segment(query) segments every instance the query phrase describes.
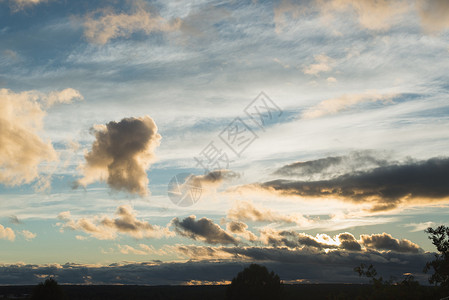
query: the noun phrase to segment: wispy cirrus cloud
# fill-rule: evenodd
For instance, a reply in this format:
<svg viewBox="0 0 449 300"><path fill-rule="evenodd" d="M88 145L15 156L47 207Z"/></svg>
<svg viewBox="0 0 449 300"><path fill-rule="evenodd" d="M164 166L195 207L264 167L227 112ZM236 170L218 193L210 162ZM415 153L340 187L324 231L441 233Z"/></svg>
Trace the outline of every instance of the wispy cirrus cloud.
<svg viewBox="0 0 449 300"><path fill-rule="evenodd" d="M425 32L432 33L442 31L448 28L449 4L444 0L437 0L433 1L421 0L414 1L402 0L387 1L387 0L376 1L366 0L336 0L324 1L318 0L306 1L299 3L287 0L283 0L280 4L274 7L274 21L277 33L282 33L282 29L287 26L289 18L293 19L297 19L301 16L315 13L319 14L325 23L332 24L333 19L343 16L354 18L361 28L376 32L380 32L388 30L401 22L406 14L415 13L420 15L421 25Z"/></svg>
<svg viewBox="0 0 449 300"><path fill-rule="evenodd" d="M325 73L331 71L333 67L331 66L334 64L334 60L324 54L314 55L315 62L303 68L303 70L304 74L313 75L318 75L323 72Z"/></svg>
<svg viewBox="0 0 449 300"><path fill-rule="evenodd" d="M256 207L253 203L246 201L236 201L231 209L227 213L227 218L233 220L244 221L267 222L277 222L288 223L293 224L304 225L310 221L300 214L286 215L275 212L267 208L260 207Z"/></svg>
<svg viewBox="0 0 449 300"><path fill-rule="evenodd" d="M50 0L9 0L9 3L11 8L13 12L17 12L26 8L34 6L39 4L48 2Z"/></svg>
<svg viewBox="0 0 449 300"><path fill-rule="evenodd" d="M101 45L106 44L109 40L120 37L128 37L135 32L143 32L147 34L154 32L168 32L180 29L181 19L176 19L168 21L156 13L151 12L144 1L132 1L131 13L117 13L110 9L104 9L100 11L99 16L91 15L87 16L84 25L85 29L84 34L88 41Z"/></svg>
<svg viewBox="0 0 449 300"><path fill-rule="evenodd" d="M312 107L308 108L302 115L303 118L309 119L321 117L328 115L332 115L345 110L351 107L361 103L368 102L378 102L389 103L398 95L394 94L380 94L376 92L372 91L358 94L346 94L339 97L334 98L325 100Z"/></svg>
<svg viewBox="0 0 449 300"><path fill-rule="evenodd" d="M436 226L436 223L431 221L427 221L429 222L415 223L411 223L402 225L405 227L409 227L412 229L409 231L413 232L417 232L426 230L427 228Z"/></svg>
<svg viewBox="0 0 449 300"><path fill-rule="evenodd" d="M139 244L138 247L133 247L129 245L122 245L118 244L117 247L120 253L125 254L147 255L163 255L168 253L163 249L156 250L153 246L149 246L145 244Z"/></svg>

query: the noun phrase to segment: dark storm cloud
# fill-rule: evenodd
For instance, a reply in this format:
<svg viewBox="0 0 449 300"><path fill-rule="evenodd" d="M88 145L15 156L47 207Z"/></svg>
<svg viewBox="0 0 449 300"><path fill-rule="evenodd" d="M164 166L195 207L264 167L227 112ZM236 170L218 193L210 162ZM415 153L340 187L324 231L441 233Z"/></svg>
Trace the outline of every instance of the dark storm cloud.
<svg viewBox="0 0 449 300"><path fill-rule="evenodd" d="M278 231L271 229L261 231L261 239L265 244L277 247L285 246L291 248L303 247L303 246L315 248L319 250L326 249L339 249L351 251L361 251L362 249L359 243L351 233L341 233L332 238L325 234L320 234L315 237L307 234L294 231L286 231L288 230Z"/></svg>
<svg viewBox="0 0 449 300"><path fill-rule="evenodd" d="M381 234L365 235L361 235L361 240L364 246L378 250L388 250L405 253L418 253L423 251L418 245L410 241L405 239L399 240L386 233Z"/></svg>
<svg viewBox="0 0 449 300"><path fill-rule="evenodd" d="M238 241L219 226L209 219L204 217L196 221L196 216L190 216L181 221L177 218L172 219L172 223L175 227L176 232L183 236L188 237L195 240L201 240L207 243L212 244L233 244L237 245Z"/></svg>
<svg viewBox="0 0 449 300"><path fill-rule="evenodd" d="M304 247L315 248L318 250L329 249L337 249L349 251L362 251L366 252L373 251L390 251L402 253L422 253L423 249L418 245L406 239L397 239L387 233L367 235L363 233L358 241L352 234L347 232L338 234L333 238L325 234L318 234L315 237L305 233L301 233L294 231L283 230L279 231L272 229L261 230L261 235L260 239L264 244L275 247L287 247L292 249Z"/></svg>
<svg viewBox="0 0 449 300"><path fill-rule="evenodd" d="M340 247L346 250L353 251L362 251L361 246L352 234L348 233L342 233L338 235L338 240L341 242Z"/></svg>
<svg viewBox="0 0 449 300"><path fill-rule="evenodd" d="M16 225L21 224L22 224L22 223L16 215L11 215L9 218L9 222Z"/></svg>
<svg viewBox="0 0 449 300"><path fill-rule="evenodd" d="M307 181L287 180L281 179L263 183L261 186L268 189L273 189L287 195L296 195L306 197L333 197L352 201L358 203L364 203L368 202L373 204L372 211L378 211L392 209L402 202L407 202L415 200L424 200L428 201L439 200L449 197L449 158L434 158L426 161L415 162L411 162L404 164L396 164L378 167L371 170L346 174L333 179L314 181Z"/></svg>
<svg viewBox="0 0 449 300"><path fill-rule="evenodd" d="M148 116L136 118L135 117L122 119L119 123L112 121L105 125L95 126L93 130L96 139L92 146L92 148L85 156L86 163L83 167L84 177L77 182L84 186L98 180L106 180L108 184L112 189L121 190L140 195L145 195L149 192L147 186L149 181L147 177L146 170L155 159L154 150L159 145L161 137L157 132L157 127L153 120Z"/></svg>
<svg viewBox="0 0 449 300"><path fill-rule="evenodd" d="M261 239L265 244L270 245L275 247L286 246L292 248L304 246L313 247L320 249L326 246L318 241L313 237L304 233L298 233L294 231L286 231L266 230L262 230L261 233Z"/></svg>
<svg viewBox="0 0 449 300"><path fill-rule="evenodd" d="M217 255L221 252L230 253L234 256L246 257L246 260L222 260L217 263L216 258L210 257L215 261L191 261L184 263L170 263L152 262L128 264L112 264L107 266L72 264L56 265L27 265L23 264L9 265L0 265L0 284L35 284L41 281L43 276L55 276L59 283L82 284L123 284L156 285L182 284L192 280L205 281L219 281L230 280L245 267L252 262L257 262L278 273L283 281L301 279L311 282L356 283L364 282L352 269L361 263L373 263L379 274L386 278L393 276L401 278L403 273L412 273L422 284L426 282L427 276L421 272L426 262L434 259L433 253L415 254L388 252L380 253L375 251L363 253L356 252L332 251L328 253L299 250L293 250L286 248L270 248L252 247L248 248L232 247L208 247L211 255ZM202 246L182 246L189 247L194 251Z"/></svg>
<svg viewBox="0 0 449 300"><path fill-rule="evenodd" d="M230 232L237 233L241 233L245 231L248 227L248 225L242 222L236 221L232 221L227 224L227 228Z"/></svg>
<svg viewBox="0 0 449 300"><path fill-rule="evenodd" d="M283 166L274 173L276 175L310 179L318 178L337 177L338 175L342 175L346 173L364 170L370 168L389 165L388 164L387 154L380 152L368 151L357 151L345 156L334 156L313 160L301 162L297 162Z"/></svg>
<svg viewBox="0 0 449 300"><path fill-rule="evenodd" d="M201 186L204 190L203 191L205 192L216 189L226 182L228 182L239 178L240 176L239 174L230 170L222 169L224 170L217 170L209 172L204 175L196 175L189 179L193 185L197 186Z"/></svg>

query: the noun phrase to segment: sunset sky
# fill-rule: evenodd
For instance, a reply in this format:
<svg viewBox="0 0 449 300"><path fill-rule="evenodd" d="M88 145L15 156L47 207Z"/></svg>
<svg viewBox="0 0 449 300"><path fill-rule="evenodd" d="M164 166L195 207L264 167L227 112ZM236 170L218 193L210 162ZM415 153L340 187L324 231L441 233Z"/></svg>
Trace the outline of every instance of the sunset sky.
<svg viewBox="0 0 449 300"><path fill-rule="evenodd" d="M258 1L174 1L0 0L0 284L33 284L52 274L62 283L99 284L224 284L246 265L255 261L278 273L284 282L363 282L352 269L361 263L373 263L381 275L398 277L410 272L424 284L428 275L421 273L426 262L432 259L435 249L424 232L425 228L449 223L449 2L442 0L378 1L362 0ZM201 188L201 195L193 205L174 204L168 193L170 180L179 174L193 174L188 178Z"/></svg>

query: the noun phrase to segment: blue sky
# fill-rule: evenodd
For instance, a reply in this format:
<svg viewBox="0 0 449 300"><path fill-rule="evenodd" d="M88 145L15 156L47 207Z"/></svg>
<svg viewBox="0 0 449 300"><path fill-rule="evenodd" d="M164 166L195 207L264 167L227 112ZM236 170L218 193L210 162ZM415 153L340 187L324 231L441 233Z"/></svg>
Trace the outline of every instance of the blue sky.
<svg viewBox="0 0 449 300"><path fill-rule="evenodd" d="M425 283L421 265L434 249L423 230L428 227L447 223L449 189L447 185L449 133L448 129L449 5L444 1L263 1L114 1L0 0L0 200L0 264L6 275L0 278L0 283L15 283L34 266L22 283L35 283L45 275L57 275L64 283L130 283L134 281L103 276L110 267L119 274L138 267L146 284L184 284L209 281L224 282L243 265L255 261L269 265L288 281L319 282L359 282L352 268L364 261L373 261L387 274L413 273ZM173 176L187 171L203 187L200 201L188 207L174 205L167 194L167 186ZM256 138L237 156L219 136L239 117ZM204 170L195 160L211 142L229 158L228 165ZM271 103L272 115L265 114L266 125L259 127L244 111L262 98ZM337 257L346 259L329 277L317 273L305 262L315 259L326 265ZM295 274L292 266L303 266L310 273ZM181 270L175 277L165 275L171 267ZM93 275L80 276L77 267ZM197 274L203 266L208 277Z"/></svg>

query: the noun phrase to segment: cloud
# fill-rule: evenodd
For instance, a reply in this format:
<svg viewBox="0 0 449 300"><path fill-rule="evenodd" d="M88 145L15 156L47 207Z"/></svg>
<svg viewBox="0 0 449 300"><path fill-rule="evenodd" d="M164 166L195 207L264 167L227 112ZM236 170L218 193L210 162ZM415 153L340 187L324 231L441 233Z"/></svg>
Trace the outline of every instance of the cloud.
<svg viewBox="0 0 449 300"><path fill-rule="evenodd" d="M260 240L265 244L277 247L285 246L290 248L307 247L313 247L320 250L327 249L340 249L350 251L361 251L362 249L360 244L351 233L341 233L332 238L326 234L317 234L315 237L311 235L290 230L275 230L271 228L262 229Z"/></svg>
<svg viewBox="0 0 449 300"><path fill-rule="evenodd" d="M444 30L449 27L449 2L445 0L434 0L430 1L422 0L418 0L416 5L421 19L422 24L425 30L429 32L436 32Z"/></svg>
<svg viewBox="0 0 449 300"><path fill-rule="evenodd" d="M298 5L294 3L290 0L282 0L280 4L274 7L274 16L275 30L277 34L280 34L287 25L287 21L288 21L287 17L289 16L292 18L297 18L301 15L306 11L306 7Z"/></svg>
<svg viewBox="0 0 449 300"><path fill-rule="evenodd" d="M189 181L189 184L193 184L195 186L199 186L203 188L203 192L212 192L219 188L223 183L231 181L240 178L239 174L230 170L223 169L225 170L215 170L208 173L204 175L193 175L190 179L190 177L186 178L186 181Z"/></svg>
<svg viewBox="0 0 449 300"><path fill-rule="evenodd" d="M412 6L406 1L394 1L382 0L378 1L366 0L336 0L324 1L320 0L310 1L303 1L300 3L294 3L290 1L283 0L279 5L274 8L274 20L276 27L276 33L281 33L283 28L286 27L288 19L285 17L289 14L292 19L298 19L301 15L319 13L326 23L339 13L344 13L345 19L352 12L357 21L362 28L375 31L384 31L390 28L396 22L398 17L410 10Z"/></svg>
<svg viewBox="0 0 449 300"><path fill-rule="evenodd" d="M194 260L209 260L211 259L216 260L235 259L239 258L244 259L245 257L233 254L222 250L224 249L228 249L222 246L218 247L205 246L189 245L177 245L168 247L173 252L177 253L182 256Z"/></svg>
<svg viewBox="0 0 449 300"><path fill-rule="evenodd" d="M33 6L41 3L45 3L49 1L47 0L9 0L10 6L13 12L16 12L23 9L27 7Z"/></svg>
<svg viewBox="0 0 449 300"><path fill-rule="evenodd" d="M378 102L378 101L386 103L391 102L393 98L397 96L396 94L380 94L376 92L366 92L359 94L346 94L339 97L325 100L314 106L306 110L302 115L303 118L308 119L318 118L323 116L335 114L357 104L365 102Z"/></svg>
<svg viewBox="0 0 449 300"><path fill-rule="evenodd" d="M153 120L148 116L136 118L135 117L123 119L119 122L112 121L105 125L100 125L94 126L93 131L96 140L94 142L91 150L84 155L87 164L80 166L84 176L76 183L84 186L98 180L105 180L112 189L117 190L123 190L133 194L138 194L142 196L148 194L148 190L147 186L149 182L146 172L151 162L155 161L154 149L159 146L161 137L158 133L157 127Z"/></svg>
<svg viewBox="0 0 449 300"><path fill-rule="evenodd" d="M340 247L346 250L355 251L361 251L361 246L359 243L352 234L348 233L342 233L338 235L337 234L336 238L339 243L340 241Z"/></svg>
<svg viewBox="0 0 449 300"><path fill-rule="evenodd" d="M425 31L431 33L446 30L449 26L449 3L445 0L434 0L430 1L426 0L409 1L403 0L394 1L384 0L377 1L367 0L336 0L324 1L320 0L310 1L306 1L299 3L283 0L278 6L274 7L274 13L275 31L279 34L287 25L288 15L293 19L297 19L302 15L311 14L318 12L326 23L330 21L339 14L346 18L353 14L361 28L367 29L373 31L386 31L399 22L406 13L416 13L420 16L421 24Z"/></svg>
<svg viewBox="0 0 449 300"><path fill-rule="evenodd" d="M264 228L260 230L261 235L259 240L265 245L278 248L286 247L289 249L302 249L309 252L332 251L368 252L377 251L375 252L390 251L401 253L423 253L423 249L418 245L406 239L399 240L386 233L369 235L365 234L360 235L360 240L356 239L353 234L346 232L337 234L333 237L323 233L319 233L314 236L292 230L278 230L271 228ZM204 259L208 256L218 258L230 258L227 252L221 253L225 247L213 248L215 247L208 247L194 248L195 252L187 246L181 252L196 259L200 258ZM180 249L178 245L175 249Z"/></svg>
<svg viewBox="0 0 449 300"><path fill-rule="evenodd" d="M313 75L317 75L322 72L328 72L332 70L333 59L323 54L319 54L321 55L315 55L314 58L316 62L317 63L315 63L303 68L303 70L304 74Z"/></svg>
<svg viewBox="0 0 449 300"><path fill-rule="evenodd" d="M309 221L301 215L284 215L274 212L269 209L265 208L259 208L255 207L253 203L245 201L237 201L232 208L228 211L227 216L229 219L236 220L245 221L268 222L279 222L300 224L304 224Z"/></svg>
<svg viewBox="0 0 449 300"><path fill-rule="evenodd" d="M409 231L414 232L423 231L430 227L435 227L437 223L430 221L427 222L417 223L413 223L402 225L405 227L410 227L413 228Z"/></svg>
<svg viewBox="0 0 449 300"><path fill-rule="evenodd" d="M0 224L0 239L6 239L12 241L16 240L15 239L15 235L14 231L10 228L8 227L4 227L4 226Z"/></svg>
<svg viewBox="0 0 449 300"><path fill-rule="evenodd" d="M320 249L325 247L330 248L334 248L337 246L322 242L325 240L330 240L327 238L321 241L314 237L310 235L304 233L300 233L293 231L282 230L280 231L270 228L265 229L261 230L261 235L260 239L264 244L276 247L286 246L290 248L303 247L301 246L314 247Z"/></svg>
<svg viewBox="0 0 449 300"><path fill-rule="evenodd" d="M176 232L183 236L188 237L195 240L200 240L210 244L233 244L237 245L238 241L218 225L211 220L207 218L202 218L197 221L195 216L193 215L188 217L181 221L177 218L172 219L172 223L175 227Z"/></svg>
<svg viewBox="0 0 449 300"><path fill-rule="evenodd" d="M67 103L76 98L82 98L81 94L77 91L73 89L66 89L60 92L52 92L48 94L41 93L35 90L16 93L7 89L0 89L0 101L2 104L0 108L0 183L13 186L31 182L39 177L41 163L46 162L58 161L58 156L50 141L42 139L40 135L43 128L43 119L46 114L43 108L56 103Z"/></svg>
<svg viewBox="0 0 449 300"><path fill-rule="evenodd" d="M379 234L365 235L361 235L361 241L364 246L378 250L389 250L404 253L419 253L423 251L418 245L406 239L399 240L392 237L391 235L384 232L385 233Z"/></svg>
<svg viewBox="0 0 449 300"><path fill-rule="evenodd" d="M245 239L253 242L258 240L257 236L255 234L248 230L248 225L242 222L238 221L230 221L232 222L227 223L227 230L232 233L236 234L245 238Z"/></svg>
<svg viewBox="0 0 449 300"><path fill-rule="evenodd" d="M99 16L95 18L95 16L87 16L84 25L85 29L84 34L88 41L101 45L105 44L110 40L119 37L128 37L135 32L144 32L145 34L149 34L153 32L168 32L178 30L181 25L181 19L176 19L169 21L158 15L150 12L146 4L142 1L133 1L132 11L130 14L124 13L116 13L109 9L102 10Z"/></svg>
<svg viewBox="0 0 449 300"><path fill-rule="evenodd" d="M22 223L17 216L13 215L12 214L9 218L9 222L13 224L18 225Z"/></svg>
<svg viewBox="0 0 449 300"><path fill-rule="evenodd" d="M61 91L54 91L49 93L45 98L47 107L50 107L56 104L61 103L67 104L71 103L74 99L83 100L84 98L79 91L76 90L72 88L68 88Z"/></svg>
<svg viewBox="0 0 449 300"><path fill-rule="evenodd" d="M217 37L219 33L219 24L228 20L232 14L228 9L211 4L207 4L205 5L196 7L192 7L188 15L183 18L179 30L184 34L179 37L182 44L188 43L192 45L199 42L199 39L211 41Z"/></svg>
<svg viewBox="0 0 449 300"><path fill-rule="evenodd" d="M118 250L123 254L128 254L145 255L149 255L151 254L162 255L167 253L163 250L155 250L153 246L149 246L144 244L138 244L139 248L135 248L131 246L127 245L117 245Z"/></svg>
<svg viewBox="0 0 449 300"><path fill-rule="evenodd" d="M310 181L300 181L279 179L264 183L259 186L267 190L276 191L286 195L294 195L304 197L327 198L336 198L362 204L372 203L371 211L379 211L393 209L402 203L442 201L449 197L449 186L446 181L449 176L449 158L434 158L425 161L409 162L402 164L397 163L372 169L367 171L350 173L328 180Z"/></svg>
<svg viewBox="0 0 449 300"><path fill-rule="evenodd" d="M38 276L56 276L60 284L127 284L150 285L178 285L192 280L205 281L217 281L228 280L232 278L247 265L256 261L262 263L268 268L279 274L282 280L301 280L318 283L361 283L360 278L352 269L361 263L373 263L379 273L385 278L392 276L399 278L405 273L411 273L422 283L427 282L428 275L422 273L423 266L435 257L433 253L400 253L391 251L385 252L368 251L364 252L349 252L342 250L326 251L311 251L311 249L290 249L286 247L211 247L188 245L172 246L173 251L190 259L188 262L163 262L154 261L135 263L115 263L108 265L92 265L68 263L64 264L37 265L23 264L0 264L0 284L8 285L13 284L32 285L42 280ZM154 295L148 294L149 299Z"/></svg>
<svg viewBox="0 0 449 300"><path fill-rule="evenodd" d="M22 230L21 233L23 236L27 241L31 241L32 239L36 238L37 235L36 234L31 232L27 230Z"/></svg>
<svg viewBox="0 0 449 300"><path fill-rule="evenodd" d="M356 282L360 283L360 281L355 280L353 268L361 263L373 263L376 267L377 271L384 276L402 276L408 270L423 282L427 282L427 277L422 273L422 269L428 259L432 259L432 253L405 253L390 251L379 252L374 250L362 251L349 251L342 249L336 249L329 251L320 250L313 247L291 248L282 246L276 247L209 247L189 245L177 246L178 253L183 255L194 261L212 261L219 260L220 262L217 266L225 263L230 260L240 263L259 261L268 266L272 264L279 266L278 272L283 280L289 277L286 273L290 268L295 269L295 273L296 279L300 279L319 282L331 282L335 283L336 277L341 283ZM302 266L299 269L294 266Z"/></svg>
<svg viewBox="0 0 449 300"><path fill-rule="evenodd" d="M343 175L343 174L364 171L375 168L375 167L386 166L390 163L387 153L376 151L364 150L366 151L355 151L343 156L331 156L314 160L304 161L292 163L284 166L275 171L274 175L286 176L306 180L314 180L334 178Z"/></svg>
<svg viewBox="0 0 449 300"><path fill-rule="evenodd" d="M400 15L406 12L410 9L410 5L405 1L397 1L381 0L377 1L367 0L334 0L327 2L322 2L328 4L322 6L322 11L324 14L328 14L332 12L348 12L348 10L354 11L357 16L359 24L364 28L377 31L381 31L389 29L394 22L396 16Z"/></svg>
<svg viewBox="0 0 449 300"><path fill-rule="evenodd" d="M116 213L117 218L101 217L95 217L92 219L81 218L77 220L73 219L69 211L62 212L58 215L58 219L64 221L56 224L63 230L67 228L73 230L81 231L99 240L111 240L116 239L118 234L125 234L137 239L170 237L175 235L167 228L163 228L159 226L152 225L145 221L137 220L135 211L128 205L122 205L117 208Z"/></svg>

